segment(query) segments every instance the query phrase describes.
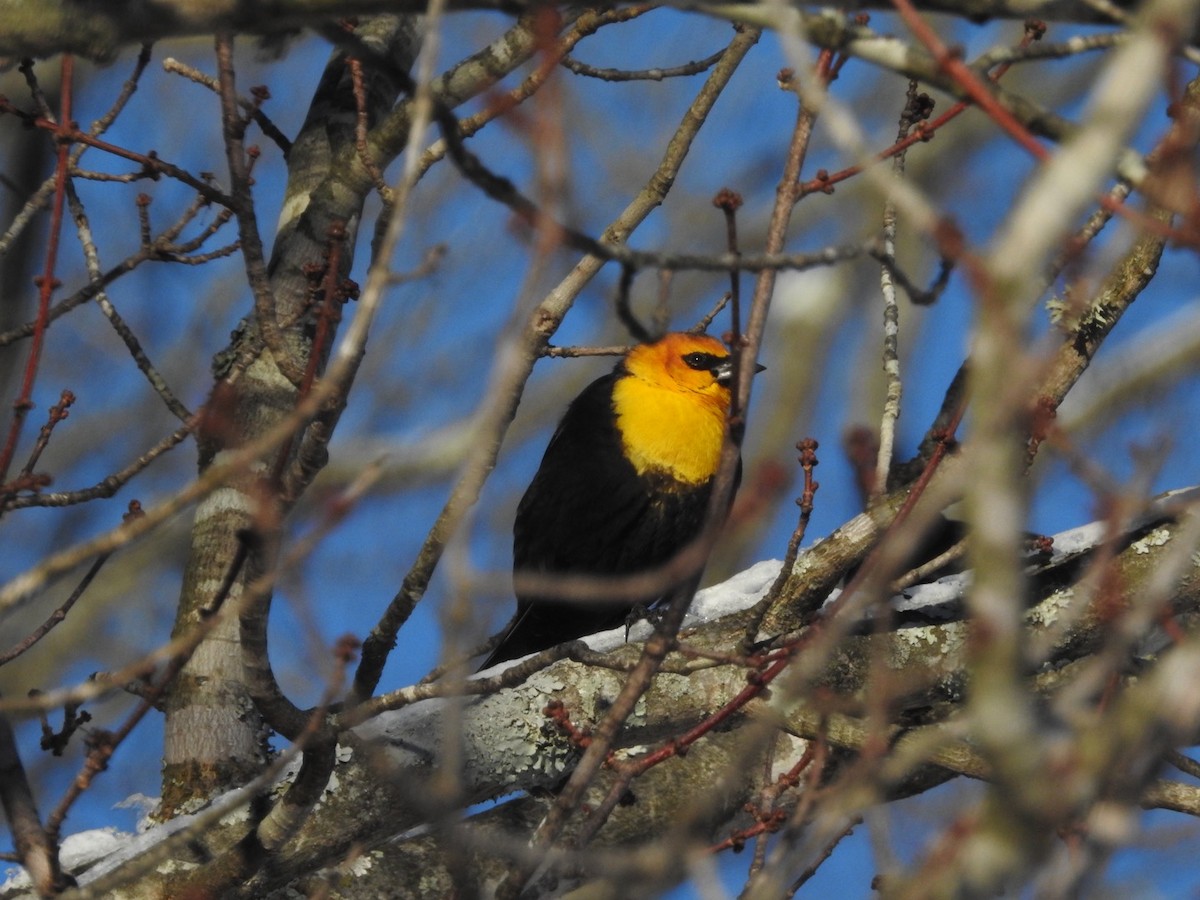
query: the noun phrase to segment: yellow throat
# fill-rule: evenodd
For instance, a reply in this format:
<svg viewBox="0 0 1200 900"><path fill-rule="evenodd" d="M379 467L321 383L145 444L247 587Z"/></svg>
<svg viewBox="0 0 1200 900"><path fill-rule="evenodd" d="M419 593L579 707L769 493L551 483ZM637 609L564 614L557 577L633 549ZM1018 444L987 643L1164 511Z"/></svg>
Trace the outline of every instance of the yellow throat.
<svg viewBox="0 0 1200 900"><path fill-rule="evenodd" d="M687 485L700 485L713 477L718 467L730 401L730 389L710 371L690 368L684 360L691 353L705 353L723 360L729 356L725 346L710 336L677 333L633 349L625 360L626 375L617 379L613 391L613 403L624 452L639 474L665 474Z"/></svg>

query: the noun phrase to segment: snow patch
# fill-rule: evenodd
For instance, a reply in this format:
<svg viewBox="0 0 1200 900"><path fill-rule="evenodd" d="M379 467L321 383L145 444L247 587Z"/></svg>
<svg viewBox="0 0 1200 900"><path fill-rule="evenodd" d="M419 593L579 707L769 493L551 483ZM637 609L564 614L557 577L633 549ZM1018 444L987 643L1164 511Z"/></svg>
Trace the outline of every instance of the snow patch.
<svg viewBox="0 0 1200 900"><path fill-rule="evenodd" d="M116 855L131 842L134 836L112 827L105 827L69 835L63 840L60 851L60 860L64 870L77 875L100 861ZM11 867L6 870L6 880L0 886L0 893L32 888L32 882L22 867Z"/></svg>
<svg viewBox="0 0 1200 900"><path fill-rule="evenodd" d="M932 616L949 618L953 613L948 607L961 601L970 586L971 576L969 572L945 576L931 583L915 585L892 597L890 603L896 611L907 612L920 610L924 614ZM937 607L945 609L943 614Z"/></svg>
<svg viewBox="0 0 1200 900"><path fill-rule="evenodd" d="M723 583L698 591L691 605L683 626L692 627L749 608L763 598L779 574L782 567L782 560L765 560L733 576Z"/></svg>

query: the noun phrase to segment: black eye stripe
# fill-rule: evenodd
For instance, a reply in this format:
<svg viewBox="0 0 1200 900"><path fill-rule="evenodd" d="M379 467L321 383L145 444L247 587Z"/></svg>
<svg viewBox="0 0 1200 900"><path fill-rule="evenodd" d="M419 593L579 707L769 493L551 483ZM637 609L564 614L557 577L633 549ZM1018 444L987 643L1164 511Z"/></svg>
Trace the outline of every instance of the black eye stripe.
<svg viewBox="0 0 1200 900"><path fill-rule="evenodd" d="M684 355L682 358L686 365L691 368L697 370L706 370L710 371L725 361L724 358L709 353L701 352L694 352Z"/></svg>

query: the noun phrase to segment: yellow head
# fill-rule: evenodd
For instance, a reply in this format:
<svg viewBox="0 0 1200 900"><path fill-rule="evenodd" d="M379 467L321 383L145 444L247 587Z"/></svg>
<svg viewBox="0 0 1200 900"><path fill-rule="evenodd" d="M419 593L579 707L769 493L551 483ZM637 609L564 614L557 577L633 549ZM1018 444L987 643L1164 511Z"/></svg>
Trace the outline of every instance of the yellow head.
<svg viewBox="0 0 1200 900"><path fill-rule="evenodd" d="M624 361L624 368L631 376L663 390L697 395L694 399L718 409L722 415L727 413L730 403L731 358L728 350L720 341L706 334L671 333L653 343L638 345L629 352Z"/></svg>
<svg viewBox="0 0 1200 900"><path fill-rule="evenodd" d="M681 333L672 333L653 343L640 345L631 350L623 362L624 375L614 383L613 402L624 451L639 474L666 474L685 485L699 485L714 476L718 464L730 402L731 360L727 348L712 336Z"/></svg>

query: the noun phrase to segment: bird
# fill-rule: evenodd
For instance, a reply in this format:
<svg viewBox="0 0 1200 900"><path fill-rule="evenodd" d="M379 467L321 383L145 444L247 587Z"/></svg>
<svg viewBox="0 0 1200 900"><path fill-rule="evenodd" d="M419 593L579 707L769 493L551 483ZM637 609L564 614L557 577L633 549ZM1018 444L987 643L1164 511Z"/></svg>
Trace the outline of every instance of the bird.
<svg viewBox="0 0 1200 900"><path fill-rule="evenodd" d="M610 372L589 384L569 406L550 441L536 473L518 505L513 532L514 575L621 577L651 570L665 563L702 532L721 456L730 408L733 359L727 347L714 337L702 333L672 332L654 341L635 345ZM517 611L481 669L624 623L633 610L662 598L652 597L647 604L572 600L564 597L533 595L517 590Z"/></svg>

